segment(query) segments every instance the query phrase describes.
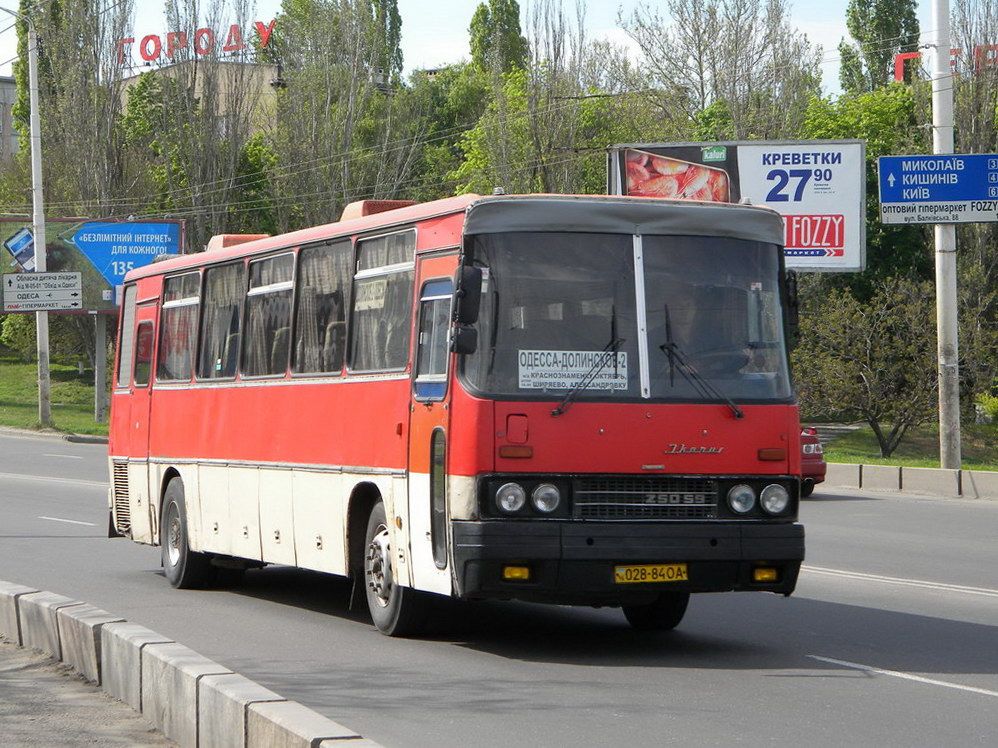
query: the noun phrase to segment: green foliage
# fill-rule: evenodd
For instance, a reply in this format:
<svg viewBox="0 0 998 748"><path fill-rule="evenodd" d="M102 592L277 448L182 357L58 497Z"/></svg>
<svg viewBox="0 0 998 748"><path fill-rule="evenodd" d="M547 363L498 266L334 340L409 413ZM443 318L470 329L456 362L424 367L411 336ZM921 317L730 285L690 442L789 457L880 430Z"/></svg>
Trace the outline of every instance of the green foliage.
<svg viewBox="0 0 998 748"><path fill-rule="evenodd" d="M916 0L850 0L846 12L847 29L857 44L840 43L840 84L847 93L859 93L875 90L888 84L893 78L894 58L897 53L916 51L919 44L919 25L916 14ZM906 70L906 81L911 79L910 73Z"/></svg>
<svg viewBox="0 0 998 748"><path fill-rule="evenodd" d="M88 335L82 332L81 327L91 327L93 323L90 317L49 314L49 341L50 359L69 365L82 361L91 361L93 354L89 349L93 342L93 334ZM18 356L22 361L29 362L35 359L37 349L36 338L36 316L32 314L9 314L0 316L0 343Z"/></svg>
<svg viewBox="0 0 998 748"><path fill-rule="evenodd" d="M793 354L795 377L806 420L812 412L849 418L855 414L867 422L877 437L882 455L889 458L909 429L932 419L936 406L936 360L933 291L930 284L903 279L888 279L877 283L869 303L861 303L847 290L832 290L824 301L825 314L802 314L800 344Z"/></svg>
<svg viewBox="0 0 998 748"><path fill-rule="evenodd" d="M35 316L26 314L0 315L0 343L19 356L22 361L31 362L36 354Z"/></svg>
<svg viewBox="0 0 998 748"><path fill-rule="evenodd" d="M519 4L514 0L489 0L478 6L472 18L469 29L472 62L480 69L486 71L496 70L503 73L524 68L527 63L529 48L526 38L521 33Z"/></svg>
<svg viewBox="0 0 998 748"><path fill-rule="evenodd" d="M837 99L816 97L812 99L807 109L802 136L806 139L863 139L866 143L866 190L867 272L823 280L823 284L849 288L860 299L869 298L877 282L893 276L907 276L919 279L930 279L933 273L932 256L928 246L927 228L915 225L885 226L880 221L877 168L877 158L883 155L928 152L927 131L919 126L915 91L909 85L893 84L866 93L846 94Z"/></svg>
<svg viewBox="0 0 998 748"><path fill-rule="evenodd" d="M708 142L730 140L734 138L734 125L730 110L726 102L722 101L715 101L704 109L694 114L692 123L693 133L693 140Z"/></svg>
<svg viewBox="0 0 998 748"><path fill-rule="evenodd" d="M978 407L979 411L985 416L988 422L998 422L998 395L987 393L979 393L975 399L975 403Z"/></svg>
<svg viewBox="0 0 998 748"><path fill-rule="evenodd" d="M474 126L485 110L489 99L490 91L486 75L475 66L467 63L459 63L436 71L431 75L423 71L413 72L408 89L399 92L398 98L406 99L416 118L423 122L425 134L415 170L416 177L407 191L408 198L424 201L449 196L453 191L449 184L441 178L457 170L464 154L459 145L464 132Z"/></svg>

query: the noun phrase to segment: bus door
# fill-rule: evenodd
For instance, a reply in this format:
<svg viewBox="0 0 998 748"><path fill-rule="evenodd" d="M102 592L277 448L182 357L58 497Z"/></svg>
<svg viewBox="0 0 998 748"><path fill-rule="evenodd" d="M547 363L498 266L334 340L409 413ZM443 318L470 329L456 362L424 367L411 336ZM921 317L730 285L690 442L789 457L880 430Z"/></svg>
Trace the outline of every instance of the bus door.
<svg viewBox="0 0 998 748"><path fill-rule="evenodd" d="M156 529L153 494L150 490L149 447L149 428L155 335L156 304L141 304L136 308L133 351L134 355L133 379L129 401L128 443L130 496L130 520L133 540L141 542L152 542Z"/></svg>
<svg viewBox="0 0 998 748"><path fill-rule="evenodd" d="M411 395L409 441L408 520L412 581L415 588L446 594L452 593L448 564L446 473L450 393L447 386L449 353L448 342L454 286L452 277L454 262L452 257L424 258L417 269L418 287L417 329Z"/></svg>

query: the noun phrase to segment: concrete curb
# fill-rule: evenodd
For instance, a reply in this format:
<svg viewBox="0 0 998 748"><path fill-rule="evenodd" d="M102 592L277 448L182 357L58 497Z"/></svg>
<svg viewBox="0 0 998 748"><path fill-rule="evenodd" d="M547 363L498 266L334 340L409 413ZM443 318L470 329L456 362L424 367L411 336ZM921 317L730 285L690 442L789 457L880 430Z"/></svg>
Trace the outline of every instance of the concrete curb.
<svg viewBox="0 0 998 748"><path fill-rule="evenodd" d="M126 621L89 604L33 588L0 580L0 636L25 648L34 648L61 660L109 694L145 715L164 735L185 748L305 748L348 744L352 748L379 748L377 744L295 701L291 701L151 630Z"/></svg>
<svg viewBox="0 0 998 748"><path fill-rule="evenodd" d="M89 444L108 444L108 438L100 436L73 434L62 432L25 429L4 426L0 426L0 435L13 436L24 436L60 440L69 442Z"/></svg>
<svg viewBox="0 0 998 748"><path fill-rule="evenodd" d="M998 500L998 472L851 464L837 463L828 463L824 486L833 487L910 493L939 497L990 500Z"/></svg>

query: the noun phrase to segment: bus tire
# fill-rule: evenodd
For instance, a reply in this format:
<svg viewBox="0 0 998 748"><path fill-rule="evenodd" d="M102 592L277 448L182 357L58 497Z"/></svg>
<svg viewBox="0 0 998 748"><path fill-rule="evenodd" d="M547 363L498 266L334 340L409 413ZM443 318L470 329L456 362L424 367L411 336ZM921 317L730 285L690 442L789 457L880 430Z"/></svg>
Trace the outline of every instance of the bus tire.
<svg viewBox="0 0 998 748"><path fill-rule="evenodd" d="M399 637L416 635L422 630L426 612L426 597L414 589L396 584L393 579L390 538L384 505L381 501L375 504L370 513L365 536L364 564L363 569L366 598L374 625L382 634Z"/></svg>
<svg viewBox="0 0 998 748"><path fill-rule="evenodd" d="M164 574L173 587L183 589L202 587L209 579L211 568L209 558L204 554L191 551L189 547L183 482L178 476L169 481L163 498L161 551Z"/></svg>
<svg viewBox="0 0 998 748"><path fill-rule="evenodd" d="M674 629L682 620L687 609L690 594L681 592L661 593L658 598L651 603L636 605L622 605L625 617L633 628L640 631L665 631Z"/></svg>

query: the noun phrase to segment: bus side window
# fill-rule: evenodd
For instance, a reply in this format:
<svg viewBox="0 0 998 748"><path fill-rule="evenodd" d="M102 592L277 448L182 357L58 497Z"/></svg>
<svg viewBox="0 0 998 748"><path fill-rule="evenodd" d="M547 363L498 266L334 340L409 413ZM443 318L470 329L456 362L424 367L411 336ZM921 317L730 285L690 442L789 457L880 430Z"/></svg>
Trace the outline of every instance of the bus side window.
<svg viewBox="0 0 998 748"><path fill-rule="evenodd" d="M249 289L246 302L246 338L244 342L241 371L244 376L283 375L288 369L290 346L291 305L295 263L293 254L289 253L251 263Z"/></svg>
<svg viewBox="0 0 998 748"><path fill-rule="evenodd" d="M151 375L153 352L153 344L154 340L152 323L147 321L139 324L135 338L134 384L143 387L148 385Z"/></svg>
<svg viewBox="0 0 998 748"><path fill-rule="evenodd" d="M156 374L157 381L189 381L192 375L195 355L200 301L200 273L194 272L165 279L160 327L160 340Z"/></svg>
<svg viewBox="0 0 998 748"><path fill-rule="evenodd" d="M328 245L303 248L299 254L298 290L292 370L296 373L325 373L340 374L344 363L346 335L346 315L345 302L352 275L352 243L348 240Z"/></svg>
<svg viewBox="0 0 998 748"><path fill-rule="evenodd" d="M351 323L351 345L350 368L355 372L405 370L408 360L412 304L415 232L407 232L374 238L358 242L358 270L355 276Z"/></svg>
<svg viewBox="0 0 998 748"><path fill-rule="evenodd" d="M201 346L197 376L202 379L219 378L230 378L235 376L241 329L240 315L245 289L245 267L242 262L210 268L205 272L204 308L201 325Z"/></svg>

